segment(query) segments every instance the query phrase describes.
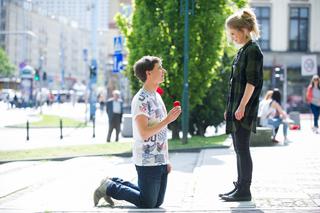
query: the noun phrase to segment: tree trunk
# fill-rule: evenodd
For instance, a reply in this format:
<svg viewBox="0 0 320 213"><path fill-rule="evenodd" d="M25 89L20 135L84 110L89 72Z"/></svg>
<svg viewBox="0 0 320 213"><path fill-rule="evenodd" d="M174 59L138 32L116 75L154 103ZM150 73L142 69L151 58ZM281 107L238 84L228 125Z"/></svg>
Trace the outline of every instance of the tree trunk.
<svg viewBox="0 0 320 213"><path fill-rule="evenodd" d="M205 132L205 130L204 126L200 126L199 129L199 136L204 136Z"/></svg>
<svg viewBox="0 0 320 213"><path fill-rule="evenodd" d="M206 128L208 128L203 124L204 125L199 125L198 123L197 128L196 135L199 136L204 136Z"/></svg>
<svg viewBox="0 0 320 213"><path fill-rule="evenodd" d="M169 126L172 128L170 128L172 131L172 139L179 139L179 130L180 132L179 124L176 122L173 123Z"/></svg>

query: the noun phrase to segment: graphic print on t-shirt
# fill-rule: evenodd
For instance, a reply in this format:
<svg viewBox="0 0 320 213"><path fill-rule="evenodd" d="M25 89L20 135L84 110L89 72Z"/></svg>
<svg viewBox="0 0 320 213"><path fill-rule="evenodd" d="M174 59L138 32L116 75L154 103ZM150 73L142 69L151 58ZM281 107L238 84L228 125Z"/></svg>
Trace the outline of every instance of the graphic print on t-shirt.
<svg viewBox="0 0 320 213"><path fill-rule="evenodd" d="M142 146L142 150L141 156L137 158L142 158L142 165L148 165L153 164L157 165L166 163L167 159L167 144L167 128L164 128L158 133L154 135L143 141ZM148 125L151 126L156 124L163 120L166 112L163 105L162 106L162 101L157 99L156 93L152 94L141 91L138 99L139 101L138 105L139 111L143 113L148 115Z"/></svg>

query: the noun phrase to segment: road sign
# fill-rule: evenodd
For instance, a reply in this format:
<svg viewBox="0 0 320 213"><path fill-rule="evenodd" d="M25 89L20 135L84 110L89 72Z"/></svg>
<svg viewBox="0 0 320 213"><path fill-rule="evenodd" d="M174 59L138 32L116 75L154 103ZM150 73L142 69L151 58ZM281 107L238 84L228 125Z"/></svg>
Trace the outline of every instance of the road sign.
<svg viewBox="0 0 320 213"><path fill-rule="evenodd" d="M19 68L22 69L27 65L26 62L22 61L24 62L19 63Z"/></svg>
<svg viewBox="0 0 320 213"><path fill-rule="evenodd" d="M113 67L112 72L116 73L121 71L122 69L123 71L123 56L121 52L115 52L113 58Z"/></svg>
<svg viewBox="0 0 320 213"><path fill-rule="evenodd" d="M123 47L122 37L121 36L117 36L115 37L114 38L114 51L117 52L121 52L123 48Z"/></svg>
<svg viewBox="0 0 320 213"><path fill-rule="evenodd" d="M305 55L301 57L301 75L304 76L309 76L317 74L317 64L316 55Z"/></svg>

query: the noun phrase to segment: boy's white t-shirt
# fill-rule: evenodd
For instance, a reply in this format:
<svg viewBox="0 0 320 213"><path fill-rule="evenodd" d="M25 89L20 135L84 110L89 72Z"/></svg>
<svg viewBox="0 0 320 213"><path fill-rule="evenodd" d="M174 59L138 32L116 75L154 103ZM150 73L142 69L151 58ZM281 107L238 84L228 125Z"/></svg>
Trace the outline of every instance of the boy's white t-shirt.
<svg viewBox="0 0 320 213"><path fill-rule="evenodd" d="M138 115L145 115L148 119L148 125L150 126L160 122L167 116L167 112L165 106L161 97L157 92L151 92L147 91L142 88L138 92L133 98L131 107L132 117L133 137L134 141L133 148L133 161L135 165L142 166L150 166L163 165L168 164L169 157L168 156L168 148L167 131L167 127L163 128L161 131L147 139L148 140L143 140L140 134L135 120Z"/></svg>

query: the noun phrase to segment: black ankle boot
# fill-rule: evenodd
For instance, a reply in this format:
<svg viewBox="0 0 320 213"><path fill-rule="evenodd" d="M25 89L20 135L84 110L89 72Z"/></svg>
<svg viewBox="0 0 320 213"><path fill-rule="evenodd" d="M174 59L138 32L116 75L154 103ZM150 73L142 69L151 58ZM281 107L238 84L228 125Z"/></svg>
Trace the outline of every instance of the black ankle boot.
<svg viewBox="0 0 320 213"><path fill-rule="evenodd" d="M251 201L251 199L250 184L246 183L247 184L238 184L236 191L228 195L223 195L221 198L226 201L232 202L237 201Z"/></svg>
<svg viewBox="0 0 320 213"><path fill-rule="evenodd" d="M233 183L235 187L232 191L222 194L217 195L220 197L227 195L229 195L233 193L237 190L237 184L238 186L237 182L233 182Z"/></svg>

